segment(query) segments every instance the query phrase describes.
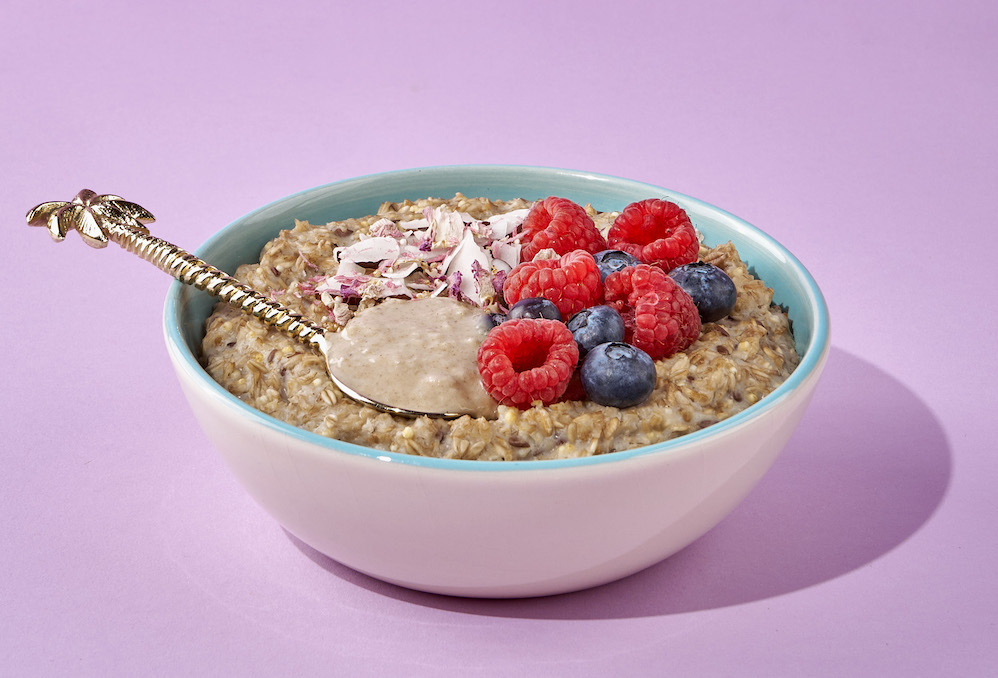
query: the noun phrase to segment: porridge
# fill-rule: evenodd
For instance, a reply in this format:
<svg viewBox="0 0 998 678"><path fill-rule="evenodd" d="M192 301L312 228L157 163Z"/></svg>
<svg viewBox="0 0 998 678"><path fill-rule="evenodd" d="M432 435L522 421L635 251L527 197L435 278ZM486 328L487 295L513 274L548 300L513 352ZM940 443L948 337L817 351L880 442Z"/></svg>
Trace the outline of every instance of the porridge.
<svg viewBox="0 0 998 678"><path fill-rule="evenodd" d="M268 415L321 435L384 450L424 456L488 460L552 459L603 454L656 443L704 428L749 407L782 383L799 363L786 313L772 303L772 290L751 274L731 243L710 246L696 240L682 245L697 259L722 269L738 293L725 316L701 322L681 349L658 355L662 332L652 327L645 347L640 340L649 313L635 274L633 287L611 296L623 273L610 272L596 297L580 301L569 293L557 299L563 320L594 301L614 305L626 321L629 341L654 355L650 393L637 405L617 407L593 402L579 385L576 374L553 395L517 405L481 388L486 376L459 379L449 387L469 390L463 397L479 399L468 415L453 420L398 417L361 405L343 395L328 377L325 357L251 317L220 303L207 322L201 357L209 374L235 396ZM540 271L533 280L562 280L585 256L559 252L557 239L545 231L522 243L532 203L523 200L495 201L458 195L451 199L438 198L383 204L376 214L322 225L299 222L263 247L259 263L240 266L235 277L325 328L332 346L341 345L343 370L354 369L385 385L409 390L413 381L425 380L424 389L442 390L434 368L426 369L423 351L401 357L380 358L377 337L392 332L391 312L421 319L420 333L426 340L443 308L465 307L468 328L423 343L452 342L440 355L472 351L486 337L481 318L492 318L497 328L515 328L520 321L494 316L508 312L512 291L530 295L532 288L520 274L525 253ZM584 208L603 245L619 215ZM639 241L634 252L647 256L659 245ZM660 283L671 264L648 272L647 276ZM654 256L672 256L668 247Z"/></svg>

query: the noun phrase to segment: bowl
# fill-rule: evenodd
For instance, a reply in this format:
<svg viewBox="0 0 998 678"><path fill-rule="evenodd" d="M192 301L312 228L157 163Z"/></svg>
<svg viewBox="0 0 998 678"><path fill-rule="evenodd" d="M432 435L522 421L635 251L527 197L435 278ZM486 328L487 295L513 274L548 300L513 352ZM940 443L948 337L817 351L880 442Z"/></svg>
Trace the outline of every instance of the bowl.
<svg viewBox="0 0 998 678"><path fill-rule="evenodd" d="M208 439L255 501L292 535L336 561L374 578L417 590L459 596L501 598L558 594L611 582L651 566L690 544L720 522L752 489L775 460L798 423L814 391L829 351L829 323L826 305L813 277L785 247L745 221L694 198L644 183L587 172L520 166L449 166L397 171L340 181L288 196L242 217L212 236L196 254L230 274L241 263L257 261L262 245L299 219L321 223L374 213L383 201L453 196L455 192L494 199L564 197L605 210L619 210L634 200L666 196L682 205L710 245L732 240L752 271L775 290L774 302L787 307L801 363L784 384L748 409L708 428L659 444L589 458L503 462L425 458L367 448L319 436L278 421L246 405L212 380L199 363L200 340L214 300L203 292L174 283L167 296L164 318L165 339L180 385Z"/></svg>

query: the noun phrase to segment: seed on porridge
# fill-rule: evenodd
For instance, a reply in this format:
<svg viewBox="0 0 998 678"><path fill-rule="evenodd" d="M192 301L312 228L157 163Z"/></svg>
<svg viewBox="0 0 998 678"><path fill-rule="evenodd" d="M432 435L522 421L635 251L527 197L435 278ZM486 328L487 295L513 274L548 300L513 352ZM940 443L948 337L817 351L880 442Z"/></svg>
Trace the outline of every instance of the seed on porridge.
<svg viewBox="0 0 998 678"><path fill-rule="evenodd" d="M344 397L326 373L325 360L278 332L226 305L218 305L206 324L201 356L210 375L243 401L294 426L351 443L407 454L482 460L530 460L605 454L675 438L725 419L752 405L782 383L799 363L786 311L772 303L772 291L751 274L732 243L705 243L682 207L664 200L639 201L618 213L564 201L492 200L454 196L383 204L376 213L326 224L295 222L262 249L259 262L241 266L235 276L323 327L328 336L359 337L360 372L377 381L411 390L435 370L450 375L451 363L461 363L490 406L450 421L429 418L409 419L380 412ZM703 323L694 298L667 275L675 258L712 263L733 282L738 300L725 316ZM612 307L624 323L626 344L615 344L615 334L579 341L569 326L576 312L599 318L601 306ZM587 395L579 346L590 356L651 354L643 368L606 369ZM385 332L407 337L406 331L422 333L418 348L401 362L377 356ZM474 320L465 329L450 331L437 328L446 314L464 308ZM530 304L569 310L555 321L510 307ZM440 377L426 392L458 392L470 379ZM379 318L386 323L364 340L364 332ZM454 361L450 342L471 358ZM483 351L489 354L484 372L476 359ZM541 333L523 329L549 323ZM564 238L581 227L578 241ZM492 364L503 354L509 365ZM533 207L537 222L526 222Z"/></svg>

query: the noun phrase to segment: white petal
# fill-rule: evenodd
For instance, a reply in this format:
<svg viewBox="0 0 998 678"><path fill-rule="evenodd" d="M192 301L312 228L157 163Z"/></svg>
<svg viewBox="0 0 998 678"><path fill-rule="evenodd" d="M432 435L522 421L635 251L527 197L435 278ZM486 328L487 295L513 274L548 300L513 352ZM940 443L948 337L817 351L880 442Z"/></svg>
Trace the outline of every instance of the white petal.
<svg viewBox="0 0 998 678"><path fill-rule="evenodd" d="M401 246L393 237L371 237L346 247L337 248L336 255L340 262L355 262L378 263L395 260L399 254Z"/></svg>
<svg viewBox="0 0 998 678"><path fill-rule="evenodd" d="M367 271L364 267L351 261L341 261L337 269L336 275L342 275L346 276L355 275L366 275Z"/></svg>
<svg viewBox="0 0 998 678"><path fill-rule="evenodd" d="M403 279L420 268L420 263L417 261L413 261L399 266L383 273L384 277L394 279Z"/></svg>
<svg viewBox="0 0 998 678"><path fill-rule="evenodd" d="M509 271L520 263L520 254L522 247L519 243L497 242L492 244L491 251L493 258L493 265L503 262Z"/></svg>
<svg viewBox="0 0 998 678"><path fill-rule="evenodd" d="M468 228L459 244L444 263L444 269L447 275L451 276L454 272L461 272L460 290L463 295L473 302L481 304L482 298L479 281L475 273L477 268L473 264L478 263L478 270L491 271L491 260L486 251L475 242L473 233Z"/></svg>
<svg viewBox="0 0 998 678"><path fill-rule="evenodd" d="M465 224L463 218L458 214L439 207L432 209L428 208L423 211L430 223L430 233L434 247L445 246L455 246L459 244L465 231Z"/></svg>
<svg viewBox="0 0 998 678"><path fill-rule="evenodd" d="M517 230L522 224L529 212L529 208L516 210L493 216L487 219L492 231L491 236L495 241L506 237Z"/></svg>

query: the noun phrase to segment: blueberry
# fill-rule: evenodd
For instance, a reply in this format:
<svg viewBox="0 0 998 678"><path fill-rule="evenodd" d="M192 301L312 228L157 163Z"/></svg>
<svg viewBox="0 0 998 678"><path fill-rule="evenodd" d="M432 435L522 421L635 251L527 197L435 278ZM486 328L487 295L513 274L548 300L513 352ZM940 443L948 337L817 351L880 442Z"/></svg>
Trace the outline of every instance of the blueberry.
<svg viewBox="0 0 998 678"><path fill-rule="evenodd" d="M555 304L547 299L539 297L532 297L522 299L511 306L507 314L509 320L521 318L545 318L561 321L562 317L560 312Z"/></svg>
<svg viewBox="0 0 998 678"><path fill-rule="evenodd" d="M498 313L487 313L482 318L482 325L486 332L501 324L507 320L506 314Z"/></svg>
<svg viewBox="0 0 998 678"><path fill-rule="evenodd" d="M674 268L670 273L675 282L691 296L698 310L703 323L717 321L729 314L735 306L737 294L735 285L728 275L721 269L711 264L703 262L694 262Z"/></svg>
<svg viewBox="0 0 998 678"><path fill-rule="evenodd" d="M637 258L625 252L611 249L601 251L594 255L601 277L601 281L605 281L606 278L610 273L615 272L627 267L637 265L641 263Z"/></svg>
<svg viewBox="0 0 998 678"><path fill-rule="evenodd" d="M598 404L622 408L639 404L649 397L656 385L656 374L655 363L647 353L629 344L618 342L611 342L596 346L585 356L580 369L580 375L583 386L589 399Z"/></svg>
<svg viewBox="0 0 998 678"><path fill-rule="evenodd" d="M579 347L580 357L600 344L611 342L620 342L624 340L625 329L623 319L617 311L610 306L600 305L584 309L572 316L567 325Z"/></svg>

